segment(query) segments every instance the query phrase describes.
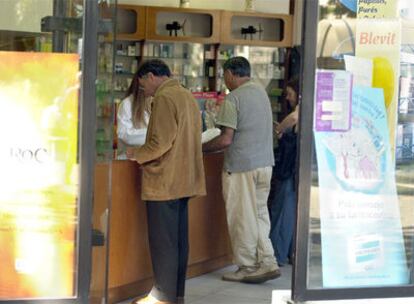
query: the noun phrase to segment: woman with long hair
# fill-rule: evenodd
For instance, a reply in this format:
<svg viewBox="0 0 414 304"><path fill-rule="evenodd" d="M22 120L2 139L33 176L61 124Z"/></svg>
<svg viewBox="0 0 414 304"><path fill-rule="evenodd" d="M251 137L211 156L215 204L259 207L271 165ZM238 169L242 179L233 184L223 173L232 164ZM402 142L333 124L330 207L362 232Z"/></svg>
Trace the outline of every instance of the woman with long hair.
<svg viewBox="0 0 414 304"><path fill-rule="evenodd" d="M281 123L277 123L274 128L279 140L279 144L275 154L275 165L273 171L273 175L275 187L274 195L269 203L271 224L270 237L279 266L283 266L291 261L293 254L293 241L296 213L296 190L295 175L296 171L297 131L299 108L299 82L297 78L293 78L287 83L285 92L288 103L291 110L291 113L283 119Z"/></svg>
<svg viewBox="0 0 414 304"><path fill-rule="evenodd" d="M120 158L123 158L126 146L136 146L143 145L145 142L148 124L151 111L151 97L145 97L143 92L140 88L138 75L136 73L128 89L125 97L120 104L117 113L117 125L118 147Z"/></svg>

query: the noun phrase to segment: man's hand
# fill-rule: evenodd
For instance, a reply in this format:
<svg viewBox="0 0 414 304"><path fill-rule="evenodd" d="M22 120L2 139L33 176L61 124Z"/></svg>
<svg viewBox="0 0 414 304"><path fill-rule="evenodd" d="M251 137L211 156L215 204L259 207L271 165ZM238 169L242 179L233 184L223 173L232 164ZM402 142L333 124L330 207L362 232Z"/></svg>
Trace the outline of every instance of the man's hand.
<svg viewBox="0 0 414 304"><path fill-rule="evenodd" d="M227 127L223 127L220 135L215 137L211 140L202 144L202 148L203 152L214 152L223 150L230 146L232 142L234 134L234 129Z"/></svg>
<svg viewBox="0 0 414 304"><path fill-rule="evenodd" d="M127 158L131 160L135 160L134 156L135 148L131 147L128 147L126 150L126 154Z"/></svg>

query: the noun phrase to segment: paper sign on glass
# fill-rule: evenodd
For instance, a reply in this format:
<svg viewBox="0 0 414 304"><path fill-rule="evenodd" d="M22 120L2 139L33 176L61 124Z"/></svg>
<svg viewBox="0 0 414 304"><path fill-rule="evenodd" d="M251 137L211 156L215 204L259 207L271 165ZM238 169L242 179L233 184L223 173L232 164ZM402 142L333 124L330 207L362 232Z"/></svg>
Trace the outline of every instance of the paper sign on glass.
<svg viewBox="0 0 414 304"><path fill-rule="evenodd" d="M398 105L398 91L400 71L401 28L401 21L398 19L364 19L357 19L355 39L356 56L362 58L371 59L373 63L373 72L372 87L383 89L385 107L387 112L387 119L389 131L391 155L395 156L395 148Z"/></svg>
<svg viewBox="0 0 414 304"><path fill-rule="evenodd" d="M357 85L361 86L372 87L373 67L373 63L371 59L362 58L348 55L344 55L345 67L348 72L352 73L353 77L353 86Z"/></svg>
<svg viewBox="0 0 414 304"><path fill-rule="evenodd" d="M323 286L331 288L380 286L391 286L409 283L409 274L400 217L398 199L395 180L395 168L393 164L390 150L383 89L354 86L353 90L352 107L352 126L347 132L337 132L323 131L314 133L318 167L321 235Z"/></svg>
<svg viewBox="0 0 414 304"><path fill-rule="evenodd" d="M352 82L352 74L346 71L334 70L317 70L316 74L315 89L315 131L345 131L350 129Z"/></svg>

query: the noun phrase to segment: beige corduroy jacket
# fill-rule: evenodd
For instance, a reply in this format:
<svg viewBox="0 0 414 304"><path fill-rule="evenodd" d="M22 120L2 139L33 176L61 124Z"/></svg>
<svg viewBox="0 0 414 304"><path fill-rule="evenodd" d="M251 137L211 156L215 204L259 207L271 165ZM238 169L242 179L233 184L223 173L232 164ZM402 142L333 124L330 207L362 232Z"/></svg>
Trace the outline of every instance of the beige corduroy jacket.
<svg viewBox="0 0 414 304"><path fill-rule="evenodd" d="M202 129L200 112L196 101L191 92L181 86L177 80L169 79L162 83L155 93L152 108L145 144L135 150L135 159L143 167L142 190L142 199L148 201L161 201L202 195L206 194L201 138Z"/></svg>

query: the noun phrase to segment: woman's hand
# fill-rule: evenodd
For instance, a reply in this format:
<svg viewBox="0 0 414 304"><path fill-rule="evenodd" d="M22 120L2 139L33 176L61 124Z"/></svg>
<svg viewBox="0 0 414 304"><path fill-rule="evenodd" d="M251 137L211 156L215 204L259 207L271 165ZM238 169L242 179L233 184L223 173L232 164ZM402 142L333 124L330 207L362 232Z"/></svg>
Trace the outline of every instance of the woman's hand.
<svg viewBox="0 0 414 304"><path fill-rule="evenodd" d="M273 123L273 127L278 139L279 139L283 136L283 132L280 128L280 123L274 121Z"/></svg>
<svg viewBox="0 0 414 304"><path fill-rule="evenodd" d="M132 147L128 147L126 150L126 157L131 160L135 160L134 156L135 148Z"/></svg>

